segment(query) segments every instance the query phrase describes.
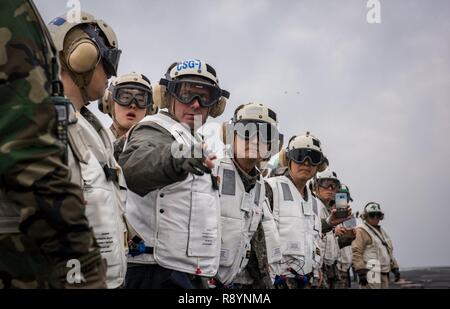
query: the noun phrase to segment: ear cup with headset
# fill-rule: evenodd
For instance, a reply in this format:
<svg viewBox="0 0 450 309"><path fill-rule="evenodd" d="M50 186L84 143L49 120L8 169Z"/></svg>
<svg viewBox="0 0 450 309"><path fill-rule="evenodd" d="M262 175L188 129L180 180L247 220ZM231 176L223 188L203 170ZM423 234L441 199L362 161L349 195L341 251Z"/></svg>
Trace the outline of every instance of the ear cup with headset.
<svg viewBox="0 0 450 309"><path fill-rule="evenodd" d="M102 98L98 100L98 109L102 112L109 115L113 118L114 116L114 110L113 105L114 107L111 90L110 91L111 87L110 85L109 88L105 90L104 94Z"/></svg>
<svg viewBox="0 0 450 309"><path fill-rule="evenodd" d="M62 52L61 63L62 65L68 72L77 86L83 88L87 86L90 82L97 64L101 59L99 48L94 41L90 39L89 35L79 28L74 28L69 32L64 40L65 44L64 45L65 47Z"/></svg>
<svg viewBox="0 0 450 309"><path fill-rule="evenodd" d="M166 90L166 87L158 84L157 84L153 86L153 103L156 107L161 109L168 108L170 103L170 97Z"/></svg>
<svg viewBox="0 0 450 309"><path fill-rule="evenodd" d="M81 73L85 73L95 69L96 66L100 59L100 56L98 48L92 40L88 39L83 39L74 43L69 47L68 52L66 56L66 63L68 67L72 72L80 74Z"/></svg>

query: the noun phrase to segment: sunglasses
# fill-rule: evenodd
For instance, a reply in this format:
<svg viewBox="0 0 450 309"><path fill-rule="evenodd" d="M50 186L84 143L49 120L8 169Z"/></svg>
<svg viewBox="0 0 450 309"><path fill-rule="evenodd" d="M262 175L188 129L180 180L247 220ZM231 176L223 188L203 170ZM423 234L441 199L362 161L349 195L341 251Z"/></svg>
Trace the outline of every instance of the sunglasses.
<svg viewBox="0 0 450 309"><path fill-rule="evenodd" d="M323 161L323 156L321 152L311 149L302 148L300 149L292 149L287 152L287 155L289 159L299 164L303 163L307 158L311 164L311 165L316 166L322 163Z"/></svg>

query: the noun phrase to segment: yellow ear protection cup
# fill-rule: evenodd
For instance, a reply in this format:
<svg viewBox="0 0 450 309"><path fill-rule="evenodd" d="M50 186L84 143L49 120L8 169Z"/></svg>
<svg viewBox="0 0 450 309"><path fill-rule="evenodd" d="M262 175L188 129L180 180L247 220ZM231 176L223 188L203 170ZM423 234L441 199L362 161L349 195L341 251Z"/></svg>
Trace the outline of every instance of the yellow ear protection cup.
<svg viewBox="0 0 450 309"><path fill-rule="evenodd" d="M76 85L81 88L85 88L90 82L97 64L101 59L98 48L95 44L83 30L77 27L75 27L69 31L64 40L64 48L61 53L61 57L60 57L62 66L67 72L69 74Z"/></svg>
<svg viewBox="0 0 450 309"><path fill-rule="evenodd" d="M102 98L98 100L98 109L102 112L109 115L109 116L113 118L114 116L114 110L113 106L114 106L111 92L112 84L110 84L110 86L106 89Z"/></svg>
<svg viewBox="0 0 450 309"><path fill-rule="evenodd" d="M215 118L223 114L224 111L227 103L227 99L225 97L221 97L217 103L211 107L209 111L209 115L214 118Z"/></svg>
<svg viewBox="0 0 450 309"><path fill-rule="evenodd" d="M165 81L171 81L191 77L201 77L219 88L219 82L216 76L216 71L208 64L200 60L187 60L185 61L175 62L170 65L165 74ZM173 98L167 90L166 86L162 84L164 79L161 79L160 83L155 85L153 91L153 100L155 105L159 108L169 108ZM226 106L227 100L224 96L219 98L218 102L209 108L209 115L214 118L219 116L223 113ZM221 90L224 92L229 95L228 91Z"/></svg>
<svg viewBox="0 0 450 309"><path fill-rule="evenodd" d="M286 149L282 149L279 153L279 163L280 167L287 167L288 165L288 161L286 151Z"/></svg>
<svg viewBox="0 0 450 309"><path fill-rule="evenodd" d="M161 109L168 108L170 103L170 95L166 92L166 87L158 84L157 84L153 86L153 103L156 107Z"/></svg>
<svg viewBox="0 0 450 309"><path fill-rule="evenodd" d="M79 74L88 72L94 69L100 59L98 48L91 40L87 39L80 39L82 40L72 42L71 46L69 48L66 56L65 61L69 69L74 72Z"/></svg>

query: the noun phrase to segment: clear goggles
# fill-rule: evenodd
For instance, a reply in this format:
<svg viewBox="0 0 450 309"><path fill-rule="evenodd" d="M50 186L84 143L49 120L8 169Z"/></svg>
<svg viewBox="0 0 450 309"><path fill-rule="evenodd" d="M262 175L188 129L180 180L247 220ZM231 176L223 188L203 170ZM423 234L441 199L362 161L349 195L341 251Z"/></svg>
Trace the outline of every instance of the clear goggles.
<svg viewBox="0 0 450 309"><path fill-rule="evenodd" d="M148 88L144 87L137 86L131 85L126 85L120 86L120 85L113 88L112 94L113 100L118 104L122 106L128 106L133 103L139 108L143 109L146 108L152 104L152 92Z"/></svg>

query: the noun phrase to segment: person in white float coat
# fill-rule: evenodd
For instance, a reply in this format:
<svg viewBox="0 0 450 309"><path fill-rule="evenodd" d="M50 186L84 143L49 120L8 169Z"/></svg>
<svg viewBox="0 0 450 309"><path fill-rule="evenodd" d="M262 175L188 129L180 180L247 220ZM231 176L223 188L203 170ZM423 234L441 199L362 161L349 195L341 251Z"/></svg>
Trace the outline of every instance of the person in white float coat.
<svg viewBox="0 0 450 309"><path fill-rule="evenodd" d="M311 280L314 276L314 271L320 267L320 258L319 239L321 228L321 223L319 219L318 202L307 186L307 182L315 176L318 171L323 171L327 166L319 140L308 132L304 135L294 136L290 139L287 148L280 153L280 161L288 167L284 175L266 179L267 184L266 189L268 199L271 206L279 234L281 244L282 260L279 264L280 270L280 275L275 281L275 285L294 289L299 288L310 288Z"/></svg>
<svg viewBox="0 0 450 309"><path fill-rule="evenodd" d="M211 278L216 275L219 266L220 250L220 207L217 180L211 173L215 156L205 154L203 138L196 130L205 123L208 116L217 117L223 113L229 93L220 88L216 72L209 64L198 59L173 63L159 83L153 87L153 98L155 105L161 109L157 114L147 116L129 132L125 148L119 158L129 188L127 208L127 217L137 234L132 237L132 246L128 260L129 268L126 280L126 288L187 288L204 287L202 277Z"/></svg>
<svg viewBox="0 0 450 309"><path fill-rule="evenodd" d="M266 258L271 262L281 259L278 235L272 215L266 200L264 183L258 166L261 161L268 158L274 153L279 151L279 139L277 115L274 111L261 104L250 103L237 107L231 121L223 124L223 141L227 146L226 157L219 161L217 171L220 196L222 228L222 238L220 266L216 277L218 286L229 287L234 286L242 288L251 286L257 278L253 278L245 268L251 255L251 240L258 228L262 230L265 240L267 256L257 258ZM269 287L274 285L269 279ZM260 252L252 252L256 255Z"/></svg>
<svg viewBox="0 0 450 309"><path fill-rule="evenodd" d="M124 218L126 195L126 184L120 167L113 156L113 145L110 134L100 121L87 107L90 102L101 98L106 88L108 78L117 75L117 69L121 52L118 48L117 38L111 27L105 21L96 19L88 13L81 12L79 22L72 22L65 19L67 14L52 20L48 27L59 53L60 62L62 66L61 77L66 96L70 99L76 112L69 116L69 127L74 127L69 132L69 144L73 154L69 158L69 166L72 171L72 180L81 184L86 202L86 215L93 230L97 241L101 248L101 253L107 264L106 284L108 288L118 288L123 286L127 269L127 230ZM75 162L79 162L80 171L78 173Z"/></svg>

